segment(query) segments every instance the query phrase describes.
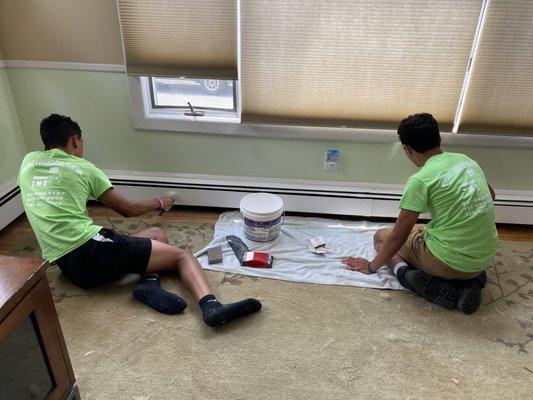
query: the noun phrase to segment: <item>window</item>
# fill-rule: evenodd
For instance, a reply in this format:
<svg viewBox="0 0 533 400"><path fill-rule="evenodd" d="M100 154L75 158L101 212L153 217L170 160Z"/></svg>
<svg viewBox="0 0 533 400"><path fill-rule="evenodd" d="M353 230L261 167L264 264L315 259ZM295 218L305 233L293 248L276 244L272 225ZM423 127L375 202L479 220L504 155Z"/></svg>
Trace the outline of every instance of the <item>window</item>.
<svg viewBox="0 0 533 400"><path fill-rule="evenodd" d="M233 80L203 79L171 78L154 77L150 79L152 106L154 108L183 108L189 112L191 106L196 110L212 110L236 112L235 93L235 86Z"/></svg>
<svg viewBox="0 0 533 400"><path fill-rule="evenodd" d="M144 110L146 117L169 118L176 120L202 122L240 122L237 107L237 90L238 82L233 80L211 79L202 79L163 77L141 77L140 81L143 95Z"/></svg>

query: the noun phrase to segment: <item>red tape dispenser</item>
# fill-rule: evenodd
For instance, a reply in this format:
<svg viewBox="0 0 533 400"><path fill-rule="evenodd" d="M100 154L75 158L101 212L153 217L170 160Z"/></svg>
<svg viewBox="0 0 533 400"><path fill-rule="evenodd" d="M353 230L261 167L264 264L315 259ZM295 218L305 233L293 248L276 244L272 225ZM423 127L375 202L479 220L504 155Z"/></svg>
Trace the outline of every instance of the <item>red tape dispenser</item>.
<svg viewBox="0 0 533 400"><path fill-rule="evenodd" d="M250 251L245 253L243 258L242 265L249 267L262 268L272 268L273 256L265 252Z"/></svg>
<svg viewBox="0 0 533 400"><path fill-rule="evenodd" d="M242 266L252 267L257 268L272 268L272 265L274 257L268 253L264 252L255 251L251 251L243 241L239 238L233 235L228 235L226 238L235 255L239 261Z"/></svg>

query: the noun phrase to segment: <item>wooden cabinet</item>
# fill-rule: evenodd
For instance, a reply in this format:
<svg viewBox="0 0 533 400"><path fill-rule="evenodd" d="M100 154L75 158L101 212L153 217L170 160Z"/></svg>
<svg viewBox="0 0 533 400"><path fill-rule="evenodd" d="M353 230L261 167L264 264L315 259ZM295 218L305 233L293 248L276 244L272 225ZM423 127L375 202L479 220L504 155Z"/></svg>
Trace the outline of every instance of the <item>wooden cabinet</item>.
<svg viewBox="0 0 533 400"><path fill-rule="evenodd" d="M0 256L0 391L2 399L16 400L35 399L62 400L80 399L70 361L45 272L48 265L39 259Z"/></svg>

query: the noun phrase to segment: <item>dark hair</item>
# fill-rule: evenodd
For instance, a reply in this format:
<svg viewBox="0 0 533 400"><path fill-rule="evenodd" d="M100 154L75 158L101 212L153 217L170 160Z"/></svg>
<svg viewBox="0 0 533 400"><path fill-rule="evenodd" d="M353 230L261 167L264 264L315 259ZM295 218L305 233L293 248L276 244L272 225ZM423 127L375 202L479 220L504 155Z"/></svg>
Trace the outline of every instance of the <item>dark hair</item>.
<svg viewBox="0 0 533 400"><path fill-rule="evenodd" d="M400 138L401 143L405 145L409 145L412 149L419 153L423 153L427 151L440 146L441 139L437 122L431 114L427 113L413 114L402 120L398 128L397 132Z"/></svg>
<svg viewBox="0 0 533 400"><path fill-rule="evenodd" d="M52 149L53 148L66 146L71 136L81 136L81 130L78 124L69 117L57 114L51 114L51 115L43 119L40 124L40 134L46 150Z"/></svg>

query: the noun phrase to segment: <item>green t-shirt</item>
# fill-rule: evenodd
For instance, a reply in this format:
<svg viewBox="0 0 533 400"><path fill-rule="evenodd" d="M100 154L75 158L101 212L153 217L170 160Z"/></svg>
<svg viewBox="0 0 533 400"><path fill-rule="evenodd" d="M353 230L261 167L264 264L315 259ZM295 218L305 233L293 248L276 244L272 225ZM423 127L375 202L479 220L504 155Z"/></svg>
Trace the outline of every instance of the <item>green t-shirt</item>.
<svg viewBox="0 0 533 400"><path fill-rule="evenodd" d="M94 224L87 212L86 204L89 199L96 199L113 185L101 170L88 161L78 157L70 155L59 149L53 149L48 151L39 151L28 153L22 162L19 174L19 181L24 209L38 241L42 251L42 257L52 263L83 244L100 231L101 227Z"/></svg>
<svg viewBox="0 0 533 400"><path fill-rule="evenodd" d="M497 249L498 239L494 218L494 207L486 179L482 170L476 162L463 154L445 152L429 158L421 169L408 179L399 208L419 212L430 212L432 218L425 231L424 240L428 248L434 256L456 270L471 272L482 271L490 265Z"/></svg>

